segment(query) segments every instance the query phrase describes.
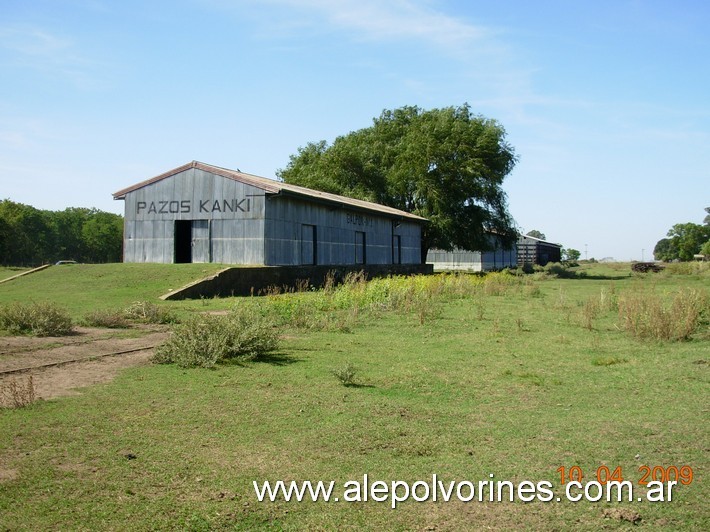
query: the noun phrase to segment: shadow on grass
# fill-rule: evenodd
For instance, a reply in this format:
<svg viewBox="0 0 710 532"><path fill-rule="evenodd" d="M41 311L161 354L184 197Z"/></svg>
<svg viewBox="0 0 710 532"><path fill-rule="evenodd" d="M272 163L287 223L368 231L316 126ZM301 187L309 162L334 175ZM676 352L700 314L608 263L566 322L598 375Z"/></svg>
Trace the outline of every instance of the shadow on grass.
<svg viewBox="0 0 710 532"><path fill-rule="evenodd" d="M261 363L266 363L278 366L284 366L293 364L302 361L302 359L296 358L285 353L277 352L275 353L270 353L259 356L254 362Z"/></svg>
<svg viewBox="0 0 710 532"><path fill-rule="evenodd" d="M628 274L621 274L615 275L601 274L573 275L569 277L565 277L568 279L583 280L611 280L609 281L627 279L632 276L630 271Z"/></svg>
<svg viewBox="0 0 710 532"><path fill-rule="evenodd" d="M246 360L238 358L226 359L221 361L210 369L219 369L219 367L231 367L235 366L245 368L251 367L255 364L264 363L279 366L286 366L303 361L303 359L293 357L285 353L269 353L267 354L261 355L257 358L252 360Z"/></svg>
<svg viewBox="0 0 710 532"><path fill-rule="evenodd" d="M237 358L225 360L219 364L224 365L231 365L247 367L255 364L264 363L279 366L285 366L304 361L303 359L297 358L283 352L274 352L263 354L252 360L245 360Z"/></svg>
<svg viewBox="0 0 710 532"><path fill-rule="evenodd" d="M374 385L366 384L350 383L348 384L343 384L344 387L353 389L370 388L375 388L375 386Z"/></svg>
<svg viewBox="0 0 710 532"><path fill-rule="evenodd" d="M274 366L289 366L298 362L303 362L303 359L292 356L286 353L278 352L274 353L267 353L263 355L259 355L256 359L251 361L251 364L257 364L261 363L266 364L270 364Z"/></svg>

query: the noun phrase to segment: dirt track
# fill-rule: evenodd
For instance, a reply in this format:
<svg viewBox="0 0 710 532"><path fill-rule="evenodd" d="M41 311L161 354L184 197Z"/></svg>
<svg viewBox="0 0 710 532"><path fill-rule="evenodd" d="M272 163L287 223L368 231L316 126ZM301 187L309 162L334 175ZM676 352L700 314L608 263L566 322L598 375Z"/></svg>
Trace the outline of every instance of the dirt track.
<svg viewBox="0 0 710 532"><path fill-rule="evenodd" d="M64 337L37 338L25 337L0 337L0 391L7 391L12 381L25 387L31 375L36 399L48 399L59 396L79 394L78 388L109 381L114 378L120 369L149 362L154 346L162 342L167 336L166 329L156 327L126 330L115 330L84 328L78 327L75 335ZM7 393L0 393L0 406L9 406ZM24 368L35 368L20 372L2 373ZM36 368L48 364L58 364L50 367ZM120 354L112 354L126 351L131 352Z"/></svg>

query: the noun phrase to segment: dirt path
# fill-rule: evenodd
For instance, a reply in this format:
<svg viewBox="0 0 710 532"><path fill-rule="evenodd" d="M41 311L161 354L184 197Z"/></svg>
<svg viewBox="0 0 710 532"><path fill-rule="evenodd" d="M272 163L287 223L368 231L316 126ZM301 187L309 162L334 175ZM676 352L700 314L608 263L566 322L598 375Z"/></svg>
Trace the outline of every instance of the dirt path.
<svg viewBox="0 0 710 532"><path fill-rule="evenodd" d="M122 368L149 363L154 346L162 342L168 335L165 328L146 327L138 329L117 330L77 328L76 334L67 337L49 338L1 337L0 341L0 405L7 406L12 402L12 389L21 391L27 388L31 375L35 398L49 399L57 396L78 394L77 388L83 387L112 380ZM1 372L36 367L26 371L5 374ZM35 368L45 364L59 364L52 367ZM113 354L126 351L131 352L120 354Z"/></svg>

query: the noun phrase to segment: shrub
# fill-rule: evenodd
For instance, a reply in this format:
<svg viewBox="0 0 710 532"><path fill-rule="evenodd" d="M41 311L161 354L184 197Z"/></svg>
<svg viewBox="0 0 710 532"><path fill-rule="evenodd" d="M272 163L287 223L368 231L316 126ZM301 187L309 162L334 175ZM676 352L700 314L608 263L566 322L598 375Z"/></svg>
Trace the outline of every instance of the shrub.
<svg viewBox="0 0 710 532"><path fill-rule="evenodd" d="M55 336L65 336L72 332L73 326L71 318L66 310L51 302L42 302L38 303L14 303L0 308L0 328L16 335Z"/></svg>
<svg viewBox="0 0 710 532"><path fill-rule="evenodd" d="M154 303L147 301L136 301L124 310L124 315L126 319L142 323L153 324L167 324L176 323L179 321L177 317L174 313L167 309L160 307Z"/></svg>
<svg viewBox="0 0 710 532"><path fill-rule="evenodd" d="M128 328L130 325L125 316L124 311L116 310L104 309L106 310L96 310L89 313L84 316L83 321L84 324L91 327L118 328Z"/></svg>
<svg viewBox="0 0 710 532"><path fill-rule="evenodd" d="M337 368L332 369L331 372L344 386L353 386L355 383L355 378L357 371L355 366L351 362L347 362L344 366Z"/></svg>
<svg viewBox="0 0 710 532"><path fill-rule="evenodd" d="M660 340L680 341L689 339L698 328L710 310L710 304L706 293L700 290L686 289L676 293L669 302L655 293L640 293L619 297L618 304L620 326L634 336L638 338Z"/></svg>
<svg viewBox="0 0 710 532"><path fill-rule="evenodd" d="M211 367L220 362L228 360L250 361L273 351L278 348L278 336L271 320L260 313L251 311L242 307L237 307L228 315L221 316L203 315L195 316L176 326L170 338L156 349L154 361L160 363L175 363L182 367Z"/></svg>

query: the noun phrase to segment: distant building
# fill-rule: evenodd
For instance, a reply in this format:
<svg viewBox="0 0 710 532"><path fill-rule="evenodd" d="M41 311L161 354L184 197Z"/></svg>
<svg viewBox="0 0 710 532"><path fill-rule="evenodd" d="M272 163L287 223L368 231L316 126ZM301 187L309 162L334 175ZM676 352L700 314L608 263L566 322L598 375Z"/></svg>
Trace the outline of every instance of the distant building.
<svg viewBox="0 0 710 532"><path fill-rule="evenodd" d="M528 265L536 265L543 266L551 262L560 262L562 245L549 242L533 237L525 235L521 235L518 239L517 248L517 264L521 267Z"/></svg>
<svg viewBox="0 0 710 532"><path fill-rule="evenodd" d="M488 238L490 246L495 249L488 251L473 251L458 249L447 251L433 248L428 251L426 260L427 264L432 264L435 271L469 271L473 272L494 271L517 266L517 249L516 245L504 246L495 234L489 233Z"/></svg>
<svg viewBox="0 0 710 532"><path fill-rule="evenodd" d="M404 265L421 264L421 233L426 219L394 208L292 185L269 179L194 161L114 193L114 200L125 200L124 262L169 263L209 262L245 265Z"/></svg>
<svg viewBox="0 0 710 532"><path fill-rule="evenodd" d="M526 265L538 265L543 266L550 262L561 262L561 245L549 242L533 237L525 235L520 235L516 244L509 246L504 246L496 235L489 233L489 243L494 249L490 251L476 251L457 249L450 251L435 249L429 250L426 263L433 265L434 271L470 271L475 272L500 270L506 268L522 267Z"/></svg>

